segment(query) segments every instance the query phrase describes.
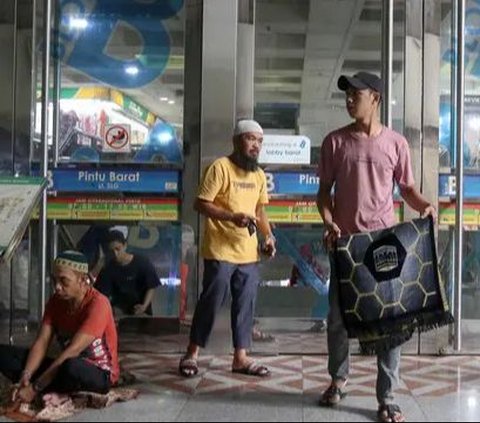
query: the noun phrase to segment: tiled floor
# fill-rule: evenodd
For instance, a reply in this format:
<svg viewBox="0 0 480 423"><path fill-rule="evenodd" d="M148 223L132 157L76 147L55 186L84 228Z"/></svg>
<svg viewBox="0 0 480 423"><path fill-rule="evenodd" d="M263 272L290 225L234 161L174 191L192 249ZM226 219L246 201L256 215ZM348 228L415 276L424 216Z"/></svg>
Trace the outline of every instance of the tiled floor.
<svg viewBox="0 0 480 423"><path fill-rule="evenodd" d="M289 356L257 357L259 362L268 366L273 373L269 379L257 379L230 373L231 356L202 356L200 361L201 371L197 377L190 379L181 378L176 371L180 355L167 355L155 353L127 353L122 355L122 365L137 376L141 394L139 399L103 410L89 410L70 419L72 421L206 421L212 422L235 421L291 421L300 422L375 421L375 359L370 357L352 357L352 367L347 397L337 408L331 409L320 408L317 404L320 392L328 385L326 356ZM480 357L467 356L447 357L404 356L402 360L401 380L397 394L397 401L404 411L409 421L480 421Z"/></svg>
<svg viewBox="0 0 480 423"><path fill-rule="evenodd" d="M375 358L352 357L352 370L348 390L349 395L337 409L321 409L317 404L319 394L329 381L326 370L327 360L325 356L280 356L259 358L260 362L272 369L272 377L264 380L232 374L230 370L231 356L203 356L200 362L201 370L198 376L192 379L183 379L177 375L178 355L169 355L130 353L123 356L123 365L140 379L143 396L135 403L116 406L97 415L96 419L119 418L121 422L129 419L158 421L375 421ZM402 363L401 381L398 391L398 401L410 421L480 421L480 357L429 357L405 356ZM80 418L94 417L90 412Z"/></svg>
<svg viewBox="0 0 480 423"><path fill-rule="evenodd" d="M375 381L376 367L375 358L353 356L347 398L335 409L320 408L317 404L320 393L328 385L327 362L324 334L310 333L311 322L306 322L299 333L297 327L286 327L283 321L282 331L267 326L268 331L273 330L277 339L275 343L254 344L253 350L257 360L272 370L271 378L262 380L230 373L231 355L211 351L200 357L200 375L191 379L183 379L178 374L178 362L188 340L188 331L184 327L180 334L165 335L154 337L138 334L122 334L120 346L123 367L137 375L141 396L137 400L99 411L88 411L74 417L71 421L292 421L300 422L347 421L376 421ZM401 379L397 392L397 401L404 411L409 421L480 421L480 356L429 356L407 355L402 358ZM225 326L220 344L229 344L228 326Z"/></svg>

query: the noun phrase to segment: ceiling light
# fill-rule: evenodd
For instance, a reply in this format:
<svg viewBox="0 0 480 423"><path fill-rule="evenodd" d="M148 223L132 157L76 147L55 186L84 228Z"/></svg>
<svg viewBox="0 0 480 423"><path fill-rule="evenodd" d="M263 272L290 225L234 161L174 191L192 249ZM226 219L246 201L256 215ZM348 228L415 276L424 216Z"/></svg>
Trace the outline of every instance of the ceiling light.
<svg viewBox="0 0 480 423"><path fill-rule="evenodd" d="M84 30L88 28L89 24L88 20L84 18L72 17L69 20L69 27L72 29L80 30Z"/></svg>
<svg viewBox="0 0 480 423"><path fill-rule="evenodd" d="M130 66L126 68L125 71L128 74L134 76L139 74L139 70L137 66Z"/></svg>

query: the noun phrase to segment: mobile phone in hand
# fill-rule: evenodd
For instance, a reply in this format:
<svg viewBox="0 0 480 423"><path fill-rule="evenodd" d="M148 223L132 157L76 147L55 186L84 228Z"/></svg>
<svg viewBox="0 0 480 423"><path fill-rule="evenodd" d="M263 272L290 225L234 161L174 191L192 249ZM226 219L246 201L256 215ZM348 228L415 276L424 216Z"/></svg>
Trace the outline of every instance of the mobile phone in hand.
<svg viewBox="0 0 480 423"><path fill-rule="evenodd" d="M251 236L253 236L257 230L257 227L254 221L252 220L250 220L250 221L247 228L248 228L249 234Z"/></svg>

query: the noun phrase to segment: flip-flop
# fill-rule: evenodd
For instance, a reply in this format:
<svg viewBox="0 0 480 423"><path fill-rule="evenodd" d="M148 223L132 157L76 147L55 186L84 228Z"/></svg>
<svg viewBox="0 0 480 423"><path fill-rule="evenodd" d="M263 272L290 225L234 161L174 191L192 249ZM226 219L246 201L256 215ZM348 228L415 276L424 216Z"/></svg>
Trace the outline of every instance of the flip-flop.
<svg viewBox="0 0 480 423"><path fill-rule="evenodd" d="M332 384L322 395L319 401L319 405L323 407L331 407L335 406L341 402L347 395L342 389Z"/></svg>
<svg viewBox="0 0 480 423"><path fill-rule="evenodd" d="M275 342L276 338L272 335L261 331L254 331L252 335L252 340L255 342Z"/></svg>
<svg viewBox="0 0 480 423"><path fill-rule="evenodd" d="M196 359L183 357L180 361L179 366L179 371L182 376L189 378L193 377L197 375L199 370L198 367L198 363Z"/></svg>
<svg viewBox="0 0 480 423"><path fill-rule="evenodd" d="M405 422L405 416L403 415L399 406L395 404L384 404L379 406L377 417L380 422Z"/></svg>
<svg viewBox="0 0 480 423"><path fill-rule="evenodd" d="M232 368L232 373L245 375L258 377L263 378L268 377L272 374L271 373L268 368L262 365L259 365L254 362L250 362L247 366L238 369Z"/></svg>

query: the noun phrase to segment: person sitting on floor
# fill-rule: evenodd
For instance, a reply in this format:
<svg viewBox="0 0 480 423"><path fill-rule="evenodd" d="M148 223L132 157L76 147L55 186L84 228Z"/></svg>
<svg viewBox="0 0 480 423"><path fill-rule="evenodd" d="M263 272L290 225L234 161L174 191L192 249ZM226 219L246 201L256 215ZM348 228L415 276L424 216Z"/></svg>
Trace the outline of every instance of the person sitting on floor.
<svg viewBox="0 0 480 423"><path fill-rule="evenodd" d="M13 393L13 402L32 403L38 395L44 392L70 393L80 391L85 391L106 394L119 379L118 348L118 338L111 307L107 298L88 284L88 263L84 255L75 251L66 251L58 256L54 262L53 277L55 293L48 302L38 337L30 350L13 346L0 346L0 373L19 386ZM53 359L47 357L47 352L55 335L62 351L58 357Z"/></svg>
<svg viewBox="0 0 480 423"><path fill-rule="evenodd" d="M152 315L152 303L156 288L160 285L160 281L153 265L145 256L131 254L127 252L127 242L123 233L116 230L111 230L108 236L107 242L109 250L113 258L107 263L98 276L95 286L99 291L109 298L116 314L121 313L128 315Z"/></svg>

